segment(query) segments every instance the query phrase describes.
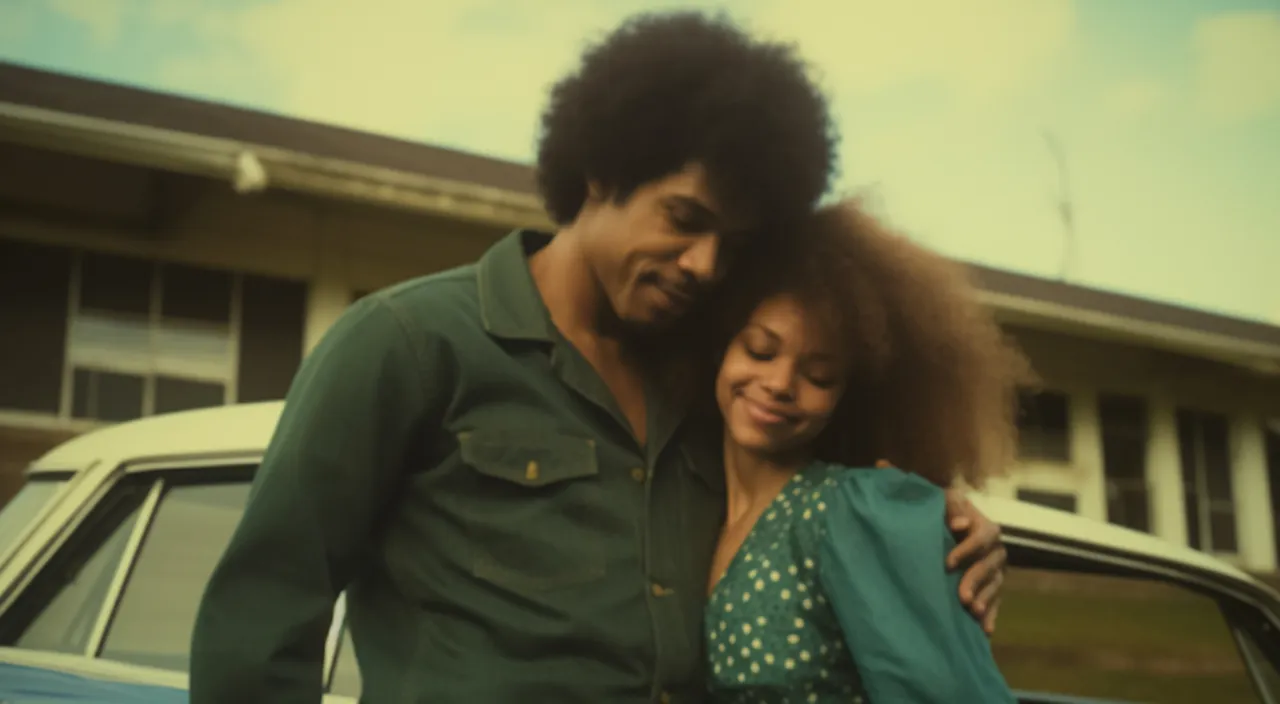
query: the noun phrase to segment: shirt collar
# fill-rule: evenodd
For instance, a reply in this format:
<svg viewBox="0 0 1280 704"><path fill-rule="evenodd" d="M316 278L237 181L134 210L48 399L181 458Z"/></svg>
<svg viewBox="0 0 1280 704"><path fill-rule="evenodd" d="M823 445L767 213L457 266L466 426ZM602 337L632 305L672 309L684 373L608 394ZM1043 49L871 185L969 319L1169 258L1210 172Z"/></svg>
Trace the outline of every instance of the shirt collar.
<svg viewBox="0 0 1280 704"><path fill-rule="evenodd" d="M551 238L550 234L533 230L516 230L498 241L479 260L477 268L477 281L482 324L489 334L501 338L553 342L551 319L529 270L527 257L547 244Z"/></svg>

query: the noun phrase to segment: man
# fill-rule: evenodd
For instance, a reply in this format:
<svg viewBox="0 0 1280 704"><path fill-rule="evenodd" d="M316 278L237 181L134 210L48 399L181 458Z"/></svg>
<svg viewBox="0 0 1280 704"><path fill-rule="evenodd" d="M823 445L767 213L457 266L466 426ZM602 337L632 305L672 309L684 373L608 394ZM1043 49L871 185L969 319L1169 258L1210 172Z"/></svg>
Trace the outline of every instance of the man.
<svg viewBox="0 0 1280 704"><path fill-rule="evenodd" d="M192 643L191 700L194 704L315 703L321 698L322 660L335 597L344 590L367 702L696 702L702 699L701 613L711 554L723 516L723 473L715 458L702 459L677 407L666 405L631 345L677 320L722 273L734 250L748 256L811 210L831 178L835 142L825 102L788 48L752 40L727 22L688 13L635 18L586 53L578 70L553 88L537 156L539 183L558 233L516 232L495 245L477 264L404 283L369 297L344 316L309 357L296 379L239 528L208 587ZM952 517L976 523L966 550L984 555L967 588L996 592L1002 552L990 524L971 510Z"/></svg>

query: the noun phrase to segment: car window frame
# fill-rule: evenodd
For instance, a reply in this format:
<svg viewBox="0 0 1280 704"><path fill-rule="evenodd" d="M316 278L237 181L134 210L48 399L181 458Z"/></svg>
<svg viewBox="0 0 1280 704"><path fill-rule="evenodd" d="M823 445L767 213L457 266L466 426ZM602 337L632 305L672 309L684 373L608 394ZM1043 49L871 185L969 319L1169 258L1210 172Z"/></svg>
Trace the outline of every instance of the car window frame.
<svg viewBox="0 0 1280 704"><path fill-rule="evenodd" d="M105 478L57 535L49 541L25 569L21 579L13 581L0 595L0 619L6 618L17 600L26 594L35 579L64 558L69 543L82 543L84 526L99 519L120 486L139 483L150 485L139 511L139 515L104 598L84 652L77 655L99 662L135 666L131 663L101 657L101 652L128 584L167 487L242 482L250 483L262 459L262 453L221 453L200 456L151 458L141 459L120 465ZM342 634L346 627L345 592L338 597L327 634L323 672L324 691L328 694L339 653ZM238 480L227 478L229 473L239 476ZM154 668L169 672L180 671Z"/></svg>
<svg viewBox="0 0 1280 704"><path fill-rule="evenodd" d="M73 489L82 473L75 470L44 470L36 472L27 472L23 485L20 491L32 482L56 482L60 484L55 491L38 509L25 526L21 528L9 547L0 552L0 570L4 569L10 561L16 557L27 543L39 530L47 519L57 508Z"/></svg>

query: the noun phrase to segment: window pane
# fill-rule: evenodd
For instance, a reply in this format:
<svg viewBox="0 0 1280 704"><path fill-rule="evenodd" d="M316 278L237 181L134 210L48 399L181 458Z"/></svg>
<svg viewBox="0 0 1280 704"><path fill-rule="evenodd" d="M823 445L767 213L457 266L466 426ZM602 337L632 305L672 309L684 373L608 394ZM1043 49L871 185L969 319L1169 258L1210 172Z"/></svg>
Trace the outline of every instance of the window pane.
<svg viewBox="0 0 1280 704"><path fill-rule="evenodd" d="M1184 507L1189 546L1194 549L1202 549L1203 542L1201 536L1201 523L1199 513L1199 494L1192 491L1184 491Z"/></svg>
<svg viewBox="0 0 1280 704"><path fill-rule="evenodd" d="M1137 530L1150 531L1150 514L1148 489L1145 481L1137 479L1110 479L1106 481L1108 518L1109 522Z"/></svg>
<svg viewBox="0 0 1280 704"><path fill-rule="evenodd" d="M226 324L230 319L232 277L228 272L177 264L163 264L162 271L161 313L163 317Z"/></svg>
<svg viewBox="0 0 1280 704"><path fill-rule="evenodd" d="M74 366L108 368L144 373L150 370L152 357L151 327L147 317L82 311L76 314L71 322L68 354Z"/></svg>
<svg viewBox="0 0 1280 704"><path fill-rule="evenodd" d="M84 253L81 262L80 308L146 316L150 311L153 266L151 262L145 260L94 253Z"/></svg>
<svg viewBox="0 0 1280 704"><path fill-rule="evenodd" d="M231 378L233 360L230 329L207 324L177 323L165 321L154 330L153 343L155 370L179 375L191 375L212 378Z"/></svg>
<svg viewBox="0 0 1280 704"><path fill-rule="evenodd" d="M20 535L37 516L64 483L65 481L33 479L28 481L8 503L0 511L0 560L6 555Z"/></svg>
<svg viewBox="0 0 1280 704"><path fill-rule="evenodd" d="M0 239L0 340L20 340L22 344L0 344L0 408L55 414L59 411L66 344L66 326L70 293L71 253L65 249L41 246Z"/></svg>
<svg viewBox="0 0 1280 704"><path fill-rule="evenodd" d="M116 570L138 516L136 504L121 523L115 524L99 547L91 553L71 556L73 564L66 566L67 579L60 580L56 594L43 608L14 644L21 648L79 654L84 652Z"/></svg>
<svg viewBox="0 0 1280 704"><path fill-rule="evenodd" d="M250 486L248 482L175 486L163 497L134 567L105 641L101 657L137 664L183 671L188 668L190 639L200 599L207 581L227 545L244 509Z"/></svg>
<svg viewBox="0 0 1280 704"><path fill-rule="evenodd" d="M238 401L243 403L284 398L302 359L307 284L269 277L245 276L243 280L240 346L238 353Z"/></svg>
<svg viewBox="0 0 1280 704"><path fill-rule="evenodd" d="M1184 704L1258 702L1251 680L1224 618L1213 599L1167 584L1126 578L1010 568L1007 573L999 626L992 641L998 663L1012 687L1019 690L1124 701Z"/></svg>
<svg viewBox="0 0 1280 704"><path fill-rule="evenodd" d="M334 694L356 698L361 694L361 679L357 660L349 629L344 628L340 643L338 657L333 671L330 692Z"/></svg>
<svg viewBox="0 0 1280 704"><path fill-rule="evenodd" d="M142 414L145 380L140 376L76 368L73 380L73 416L77 418L95 419L116 422L139 418Z"/></svg>
<svg viewBox="0 0 1280 704"><path fill-rule="evenodd" d="M1210 525L1213 550L1218 552L1235 553L1238 549L1236 516L1233 507L1219 508L1214 506L1210 511Z"/></svg>
<svg viewBox="0 0 1280 704"><path fill-rule="evenodd" d="M1280 672L1268 658L1266 653L1253 635L1246 632L1241 632L1243 646L1248 652L1255 664L1257 672L1269 695L1275 700L1280 700Z"/></svg>
<svg viewBox="0 0 1280 704"><path fill-rule="evenodd" d="M1201 414L1204 449L1204 469L1207 487L1210 499L1231 501L1233 499L1230 461L1228 445L1228 421L1224 415L1213 413Z"/></svg>
<svg viewBox="0 0 1280 704"><path fill-rule="evenodd" d="M1073 513L1077 512L1077 500L1075 495L1065 493L1026 489L1018 489L1017 498L1022 501Z"/></svg>
<svg viewBox="0 0 1280 704"><path fill-rule="evenodd" d="M1055 392L1032 392L1023 390L1019 394L1019 408L1017 422L1019 437L1019 457L1057 461L1070 461L1070 427L1067 395Z"/></svg>
<svg viewBox="0 0 1280 704"><path fill-rule="evenodd" d="M163 413L224 405L225 401L225 388L223 384L219 384L172 377L161 376L156 378L155 399L155 413Z"/></svg>
<svg viewBox="0 0 1280 704"><path fill-rule="evenodd" d="M1146 472L1147 430L1146 407L1143 399L1120 396L1105 395L1100 398L1099 407L1102 446L1105 476L1109 479L1121 479L1133 481L1145 480ZM1145 525L1136 526L1110 517L1115 522L1145 530Z"/></svg>

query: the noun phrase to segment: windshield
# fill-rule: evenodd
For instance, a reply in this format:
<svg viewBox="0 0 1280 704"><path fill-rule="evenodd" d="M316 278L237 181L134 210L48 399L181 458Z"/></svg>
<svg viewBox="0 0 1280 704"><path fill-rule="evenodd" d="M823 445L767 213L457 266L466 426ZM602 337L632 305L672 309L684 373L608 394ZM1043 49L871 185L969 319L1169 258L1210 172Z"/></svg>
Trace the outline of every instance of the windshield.
<svg viewBox="0 0 1280 704"><path fill-rule="evenodd" d="M9 502L0 509L0 560L3 560L30 523L36 518L65 482L62 478L44 478L36 477L29 480Z"/></svg>

